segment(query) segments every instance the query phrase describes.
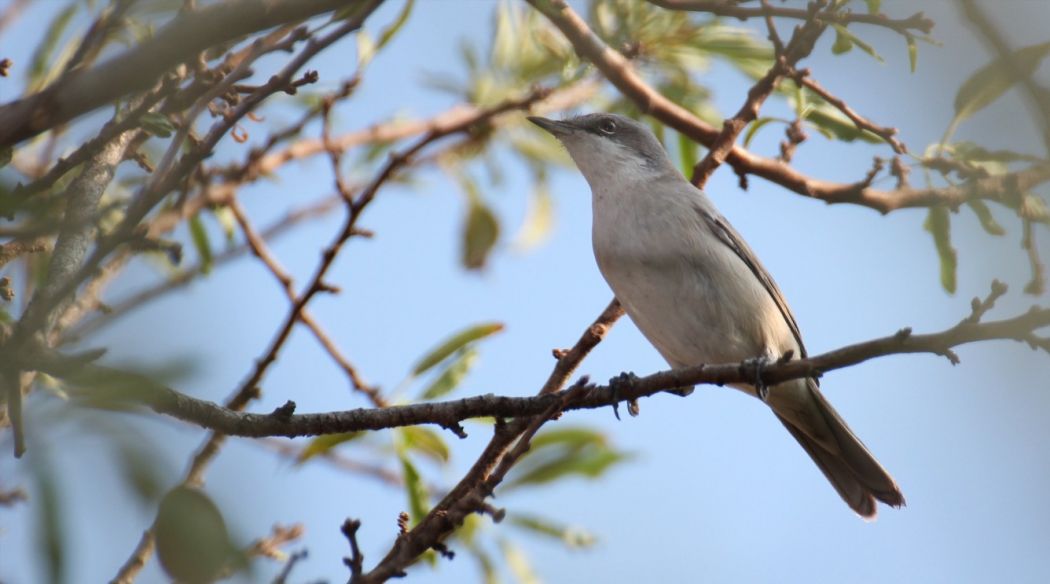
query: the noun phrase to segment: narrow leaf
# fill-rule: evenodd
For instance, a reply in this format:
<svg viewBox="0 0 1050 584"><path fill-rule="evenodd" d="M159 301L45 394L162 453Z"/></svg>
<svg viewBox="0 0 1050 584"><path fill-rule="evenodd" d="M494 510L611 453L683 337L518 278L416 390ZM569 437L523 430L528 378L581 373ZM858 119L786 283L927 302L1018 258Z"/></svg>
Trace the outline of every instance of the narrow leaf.
<svg viewBox="0 0 1050 584"><path fill-rule="evenodd" d="M549 236L553 228L554 222L554 202L545 178L537 178L536 183L529 200L529 204L524 221L515 238L514 248L521 251L532 249L544 242Z"/></svg>
<svg viewBox="0 0 1050 584"><path fill-rule="evenodd" d="M450 458L450 450L441 436L428 428L417 426L407 426L399 430L405 447L437 462L448 462Z"/></svg>
<svg viewBox="0 0 1050 584"><path fill-rule="evenodd" d="M375 55L377 48L375 43L371 36L367 31L362 29L356 34L357 48L357 60L358 68L362 68L368 65Z"/></svg>
<svg viewBox="0 0 1050 584"><path fill-rule="evenodd" d="M768 117L762 117L755 120L750 124L744 137L743 144L747 148L753 139L761 128L773 121L781 121L776 118Z"/></svg>
<svg viewBox="0 0 1050 584"><path fill-rule="evenodd" d="M1001 57L982 67L963 83L956 95L954 103L955 113L954 125L993 103L1011 87L1020 80L1013 75L1012 69L1006 57ZM1019 70L1018 74L1027 77L1032 75L1050 51L1050 41L1040 44L1019 49L1009 57Z"/></svg>
<svg viewBox="0 0 1050 584"><path fill-rule="evenodd" d="M918 49L916 40L911 34L906 36L907 49L909 58L910 70L911 73L915 73L917 67Z"/></svg>
<svg viewBox="0 0 1050 584"><path fill-rule="evenodd" d="M561 524L551 519L535 515L511 514L507 518L511 524L535 534L552 538L560 541L569 548L590 548L597 542L597 537L593 534L584 530Z"/></svg>
<svg viewBox="0 0 1050 584"><path fill-rule="evenodd" d="M380 35L376 46L377 50L383 48L400 30L407 21L415 4L415 0L407 0L393 23L385 29Z"/></svg>
<svg viewBox="0 0 1050 584"><path fill-rule="evenodd" d="M977 217L981 225L987 233L992 235L1001 236L1005 234L1005 230L995 219L991 212L990 208L982 201L978 199L967 200L967 205L971 208Z"/></svg>
<svg viewBox="0 0 1050 584"><path fill-rule="evenodd" d="M957 252L951 244L950 233L950 218L948 209L944 207L932 207L929 211L924 226L933 238L940 262L940 278L942 286L949 294L954 293L956 289Z"/></svg>
<svg viewBox="0 0 1050 584"><path fill-rule="evenodd" d="M190 218L189 223L189 227L192 241L200 259L202 274L209 274L213 265L213 254L208 234L199 214Z"/></svg>
<svg viewBox="0 0 1050 584"><path fill-rule="evenodd" d="M455 357L437 377L426 388L420 395L420 399L427 400L437 399L446 395L455 389L467 375L477 360L478 353L475 349L468 347L459 351Z"/></svg>
<svg viewBox="0 0 1050 584"><path fill-rule="evenodd" d="M500 547L508 567L519 584L541 584L541 581L534 571L528 558L525 554L523 550L508 540L500 539Z"/></svg>
<svg viewBox="0 0 1050 584"><path fill-rule="evenodd" d="M869 14L878 14L880 10L881 4L881 0L865 0Z"/></svg>
<svg viewBox="0 0 1050 584"><path fill-rule="evenodd" d="M78 7L78 2L69 2L67 6L55 16L45 34L43 39L36 49L31 59L31 64L27 71L27 86L30 91L38 90L43 84L48 75L49 68L54 69L57 75L59 64L55 58L54 52L60 39L77 11Z"/></svg>
<svg viewBox="0 0 1050 584"><path fill-rule="evenodd" d="M318 436L311 440L304 449L300 452L296 458L296 463L300 464L313 457L326 454L333 448L338 445L358 438L364 435L364 432L347 432L349 433L330 434Z"/></svg>
<svg viewBox="0 0 1050 584"><path fill-rule="evenodd" d="M425 517L429 509L428 495L426 489L416 468L409 458L403 452L399 456L402 467L410 515L413 526L415 525Z"/></svg>
<svg viewBox="0 0 1050 584"><path fill-rule="evenodd" d="M412 375L417 376L443 361L457 351L469 344L503 330L504 324L496 322L490 322L474 325L456 333L445 340L425 355L412 369Z"/></svg>

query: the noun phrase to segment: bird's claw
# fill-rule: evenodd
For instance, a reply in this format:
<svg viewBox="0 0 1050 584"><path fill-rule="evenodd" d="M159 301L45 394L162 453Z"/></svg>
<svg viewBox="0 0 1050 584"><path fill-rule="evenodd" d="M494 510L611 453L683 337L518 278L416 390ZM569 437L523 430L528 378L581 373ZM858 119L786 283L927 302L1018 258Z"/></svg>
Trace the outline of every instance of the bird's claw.
<svg viewBox="0 0 1050 584"><path fill-rule="evenodd" d="M608 384L612 392L613 401L612 406L616 419L620 420L618 408L621 397L621 390L626 387L630 387L637 381L638 377L632 372L623 372L618 375L610 379ZM628 407L629 413L633 416L637 415L638 409L636 402L632 399Z"/></svg>
<svg viewBox="0 0 1050 584"><path fill-rule="evenodd" d="M769 357L763 355L758 357L747 359L742 362L742 367L746 374L750 373L753 377L752 385L755 387L757 397L764 402L768 400L769 388L763 380L762 375L764 368L773 362Z"/></svg>

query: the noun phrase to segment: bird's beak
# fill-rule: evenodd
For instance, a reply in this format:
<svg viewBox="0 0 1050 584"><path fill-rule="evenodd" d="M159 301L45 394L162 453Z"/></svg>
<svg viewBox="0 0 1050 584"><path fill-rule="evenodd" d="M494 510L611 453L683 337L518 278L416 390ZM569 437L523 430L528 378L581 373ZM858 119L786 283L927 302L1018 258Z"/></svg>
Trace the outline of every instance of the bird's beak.
<svg viewBox="0 0 1050 584"><path fill-rule="evenodd" d="M536 116L529 116L527 119L534 124L545 130L557 138L568 134L575 130L575 126L569 122L565 121L558 121Z"/></svg>

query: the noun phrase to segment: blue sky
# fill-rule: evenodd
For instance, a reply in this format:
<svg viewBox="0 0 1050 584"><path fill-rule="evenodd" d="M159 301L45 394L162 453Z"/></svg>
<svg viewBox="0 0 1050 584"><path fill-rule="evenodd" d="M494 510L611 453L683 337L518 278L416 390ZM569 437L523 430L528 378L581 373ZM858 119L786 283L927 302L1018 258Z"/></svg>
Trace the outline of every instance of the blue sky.
<svg viewBox="0 0 1050 584"><path fill-rule="evenodd" d="M903 510L882 509L877 523L865 523L849 512L810 460L761 404L727 388L701 388L686 400L664 395L642 401L642 416L617 422L608 410L570 413L557 423L596 426L636 457L599 481L574 480L506 495L495 502L514 511L542 512L597 533L600 543L584 552L513 534L545 581L661 581L1042 582L1050 572L1050 507L1043 502L1050 480L1047 456L1050 358L1005 341L963 347L959 367L931 355L890 357L831 374L822 381L826 396L899 482L909 504ZM367 379L391 390L426 349L464 325L497 319L508 328L482 345L480 364L457 394L534 394L552 367L551 348L569 346L612 297L590 255L590 191L574 168L553 173L557 223L547 244L522 254L505 243L482 274L465 273L458 265L458 237L465 199L451 182L431 171L410 187L389 184L361 221L379 236L351 242L329 278L344 292L318 299L311 307ZM812 354L912 327L918 332L941 330L968 314L971 297L986 294L992 277L1013 285L991 317L1013 315L1034 302L1020 293L1028 275L1017 223L1005 213L997 214L1010 233L1002 239L985 235L968 212L952 216L960 260L958 293L950 297L939 287L937 259L919 210L882 215L865 208L823 205L753 177L750 192L739 191L734 174L723 167L709 183L708 192L765 263L790 301ZM295 570L293 581L345 580L346 543L337 530L346 516L360 517L366 566L389 548L404 493L318 463L297 468L247 440L232 440L208 475L207 489L245 539L266 533L273 523L304 522L310 558ZM94 343L110 347L110 362L161 363L176 354L198 365L178 386L192 395L220 401L243 378L287 311L283 293L259 264L246 259L108 328ZM882 65L860 52L831 56L829 35L806 63L817 79L874 121L899 127L913 152L938 139L951 116L955 87L988 58L947 2L922 2L944 47L920 46L918 75L909 75L904 41L889 32L857 28L888 61ZM494 1L421 1L407 26L372 66L360 91L339 114L336 130L348 131L389 115L427 116L453 105L450 97L419 89L423 72L460 74L457 39L468 38L486 47ZM48 449L60 462L74 580L95 581L113 576L153 516L122 487L99 440L69 426L38 433L30 448ZM299 328L265 383L261 412L294 398L303 413L364 405L307 332ZM240 195L258 221L331 191L327 161L317 159ZM666 366L627 319L622 319L580 370L601 381L627 369L642 375ZM823 178L855 182L885 149L829 142L814 133L795 158L800 170ZM982 116L961 127L959 137L1040 154L1039 143L1013 91ZM32 506L0 511L0 580L17 584L41 579L34 550ZM313 270L320 246L339 228L337 218L316 223L272 248L301 284ZM507 182L484 193L511 234L524 216L529 186L524 169L506 157ZM161 421L147 426L163 447L159 468L173 482L203 433L178 423ZM1017 1L1000 15L1015 47L1045 41L1045 6ZM726 66L698 74L723 113L737 110L749 83ZM454 483L489 439L483 426L468 426L470 437L456 443L450 469L423 468L435 483ZM0 36L0 52L22 63L49 6L33 5L19 27ZM456 582L475 580L476 566L466 554L412 572L419 581ZM352 72L354 44L335 46L312 63L327 88ZM0 459L4 487L26 481L25 463ZM769 128L754 143L755 151L772 156L781 135ZM115 297L156 275L143 266L112 292ZM886 1L882 10L902 17L916 10L915 3ZM373 31L397 13L393 2L370 22ZM141 581L164 581L153 561ZM771 102L764 113L787 113L785 105ZM231 141L223 152L242 153Z"/></svg>

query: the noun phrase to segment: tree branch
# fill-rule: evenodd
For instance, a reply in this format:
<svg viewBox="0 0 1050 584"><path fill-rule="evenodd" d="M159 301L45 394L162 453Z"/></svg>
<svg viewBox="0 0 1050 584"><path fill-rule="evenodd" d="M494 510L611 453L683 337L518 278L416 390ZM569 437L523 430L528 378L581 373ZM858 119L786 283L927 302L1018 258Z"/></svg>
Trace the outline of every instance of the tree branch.
<svg viewBox="0 0 1050 584"><path fill-rule="evenodd" d="M725 159L739 175L752 174L766 179L804 196L830 203L850 203L868 207L885 214L899 209L938 206L958 207L969 200L985 199L1016 207L1019 184L1023 191L1050 180L1050 166L1038 166L1005 175L970 180L952 187L919 189L906 186L892 191L880 190L861 183L840 183L808 177L787 164L778 160L758 156L739 146L734 146ZM718 140L719 130L704 122L684 108L671 101L650 86L641 78L623 55L605 45L563 0L527 0L559 29L574 47L578 55L594 64L608 80L640 109L695 141L709 147ZM1044 223L1050 222L1050 217L1042 217L1037 220Z"/></svg>
<svg viewBox="0 0 1050 584"><path fill-rule="evenodd" d="M749 89L745 102L734 116L724 121L719 135L709 147L708 153L694 167L691 183L698 188L702 188L716 169L725 161L726 157L734 148L736 140L745 127L756 119L763 103L772 94L780 80L792 71L796 63L801 59L809 55L825 27L818 18L817 4L812 4L810 12L810 16L802 27L796 28L787 45L783 47L774 27L770 26L770 37L775 39L776 54L773 67Z"/></svg>
<svg viewBox="0 0 1050 584"><path fill-rule="evenodd" d="M916 335L908 327L888 336L851 345L816 356L763 366L759 372L752 363L708 364L660 372L628 382L619 383L615 389L607 385L586 385L584 390L546 390L562 386L556 381L549 382L538 395L531 397L507 397L490 394L457 400L313 414L292 414L294 403L289 403L270 414L241 413L143 380L136 384L122 384L128 393L111 397L122 402L145 405L157 412L226 434L247 437L283 436L288 437L311 436L429 424L450 428L467 419L480 417L523 418L545 414L552 406L564 411L599 408L673 389L698 384L754 383L757 374L769 386L795 378L818 377L827 372L855 365L875 358L901 354L928 353L944 356L954 364L960 361L952 349L964 344L992 340L1016 340L1050 353L1050 339L1036 336L1036 331L1050 325L1050 308L1034 307L1023 315L982 323L981 318L1005 290L1005 285L996 283L991 294L985 300L975 299L972 313L952 327L939 332ZM67 360L56 358L40 364L42 370L57 376L68 375ZM588 348L577 346L558 363L578 364ZM568 373L557 368L551 379L567 379ZM596 343L601 331L591 330L588 337Z"/></svg>

